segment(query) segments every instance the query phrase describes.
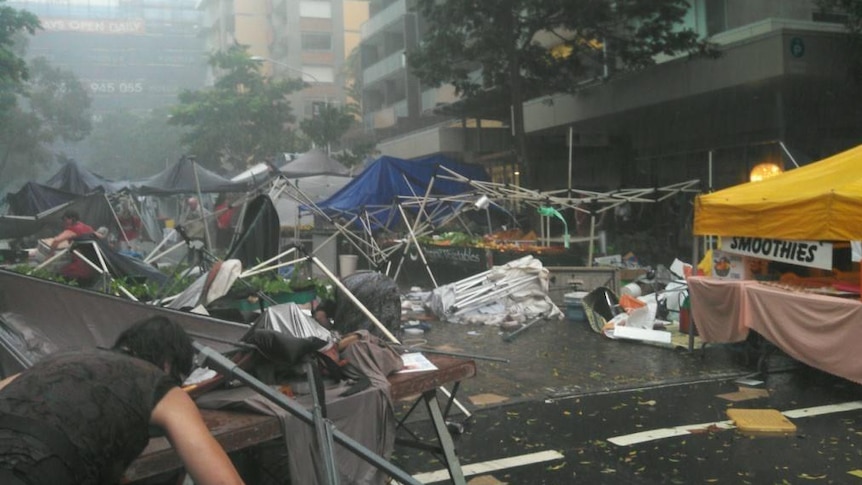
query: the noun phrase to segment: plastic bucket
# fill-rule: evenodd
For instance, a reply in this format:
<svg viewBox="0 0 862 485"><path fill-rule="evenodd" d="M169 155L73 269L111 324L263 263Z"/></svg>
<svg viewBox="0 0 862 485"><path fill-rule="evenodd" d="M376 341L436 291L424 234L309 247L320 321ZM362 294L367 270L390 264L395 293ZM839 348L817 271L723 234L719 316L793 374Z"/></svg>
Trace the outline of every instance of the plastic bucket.
<svg viewBox="0 0 862 485"><path fill-rule="evenodd" d="M641 296L642 292L641 288L639 284L635 282L632 282L625 285L621 290L621 295L628 295L636 298Z"/></svg>
<svg viewBox="0 0 862 485"><path fill-rule="evenodd" d="M342 279L356 272L358 260L358 255L339 255L339 274Z"/></svg>

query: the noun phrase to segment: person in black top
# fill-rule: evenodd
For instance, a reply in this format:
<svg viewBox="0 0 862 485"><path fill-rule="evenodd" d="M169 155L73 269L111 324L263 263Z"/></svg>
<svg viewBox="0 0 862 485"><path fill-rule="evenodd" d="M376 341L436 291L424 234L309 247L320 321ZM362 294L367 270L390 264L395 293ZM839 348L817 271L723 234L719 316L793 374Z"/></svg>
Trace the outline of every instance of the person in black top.
<svg viewBox="0 0 862 485"><path fill-rule="evenodd" d="M178 386L192 368L194 351L189 337L178 324L163 317L152 317L135 324L120 335L112 348L49 355L25 371L0 381L0 483L7 485L119 484L126 468L143 450L149 442L151 426L163 431L184 463L195 484L241 484L242 480L227 455L210 433L192 399Z"/></svg>

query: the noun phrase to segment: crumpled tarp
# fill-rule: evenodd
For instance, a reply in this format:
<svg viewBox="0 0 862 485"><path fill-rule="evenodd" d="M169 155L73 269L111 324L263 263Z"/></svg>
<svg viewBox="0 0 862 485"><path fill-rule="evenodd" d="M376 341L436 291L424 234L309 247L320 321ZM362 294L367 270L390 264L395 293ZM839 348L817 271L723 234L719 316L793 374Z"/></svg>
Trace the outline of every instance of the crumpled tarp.
<svg viewBox="0 0 862 485"><path fill-rule="evenodd" d="M318 338L327 342L333 340L330 332L324 328L305 311L296 304L291 302L267 307L255 323L254 328L262 330L272 330L284 333L299 338Z"/></svg>
<svg viewBox="0 0 862 485"><path fill-rule="evenodd" d="M549 272L538 259L529 255L500 266L495 266L481 277L474 276L437 288L431 292L426 304L441 320L453 323L479 323L489 325L498 325L506 321L521 322L541 316L550 319L562 319L565 315L553 302L548 295L549 281Z"/></svg>

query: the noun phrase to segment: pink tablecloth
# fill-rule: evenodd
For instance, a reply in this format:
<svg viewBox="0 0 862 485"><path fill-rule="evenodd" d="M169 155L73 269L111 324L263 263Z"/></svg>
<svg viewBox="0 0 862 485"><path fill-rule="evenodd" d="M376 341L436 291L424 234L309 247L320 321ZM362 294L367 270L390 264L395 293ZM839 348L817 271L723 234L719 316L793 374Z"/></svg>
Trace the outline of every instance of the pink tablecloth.
<svg viewBox="0 0 862 485"><path fill-rule="evenodd" d="M745 304L746 296L744 288L756 282L750 281L728 280L722 280L714 278L693 276L687 279L689 290L692 318L696 326L698 334L703 341L709 343L728 343L744 341L748 334L750 328L746 325L747 317Z"/></svg>
<svg viewBox="0 0 862 485"><path fill-rule="evenodd" d="M745 339L749 330L754 330L793 358L827 372L862 384L862 361L859 357L859 346L862 341L862 303L858 300L789 291L760 284L755 281L724 281L701 277L688 278L692 316L701 338L707 342L736 342Z"/></svg>

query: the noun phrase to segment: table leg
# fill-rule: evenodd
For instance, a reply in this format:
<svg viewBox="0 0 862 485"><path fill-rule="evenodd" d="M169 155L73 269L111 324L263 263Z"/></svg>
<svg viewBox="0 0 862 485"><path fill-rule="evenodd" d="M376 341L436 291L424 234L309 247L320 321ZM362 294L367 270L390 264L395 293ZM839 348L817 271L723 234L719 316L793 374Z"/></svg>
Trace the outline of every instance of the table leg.
<svg viewBox="0 0 862 485"><path fill-rule="evenodd" d="M424 392L422 398L426 405L428 411L445 460L450 477L455 485L465 485L466 483L460 463L455 451L454 443L446 425L445 418L437 400L436 390Z"/></svg>

